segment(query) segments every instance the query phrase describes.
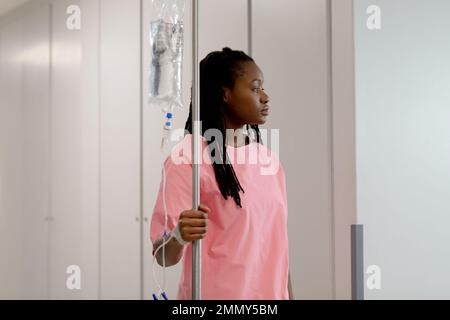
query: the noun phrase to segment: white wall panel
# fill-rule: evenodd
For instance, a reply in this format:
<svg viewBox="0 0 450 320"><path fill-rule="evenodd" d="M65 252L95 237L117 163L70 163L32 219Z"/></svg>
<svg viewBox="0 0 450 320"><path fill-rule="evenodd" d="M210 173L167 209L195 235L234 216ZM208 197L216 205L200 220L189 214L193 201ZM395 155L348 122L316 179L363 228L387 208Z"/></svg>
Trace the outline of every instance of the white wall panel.
<svg viewBox="0 0 450 320"><path fill-rule="evenodd" d="M280 157L286 171L289 212L290 267L296 299L330 299L334 297L333 233L332 197L331 188L330 87L328 17L327 0L280 0L275 2L271 0L254 0L253 5L253 56L264 74L266 91L270 97L271 114L264 128L280 128Z"/></svg>
<svg viewBox="0 0 450 320"><path fill-rule="evenodd" d="M450 131L449 127L450 111L450 45L448 39L450 3L444 0L423 1L419 0L373 1L354 1L356 87L357 179L358 223L364 224L364 269L367 281L372 272L367 269L374 264L380 269L381 288L376 289L365 287L365 299L450 299L450 280L447 276L450 265L450 235L448 231L450 204L449 198L450 176ZM381 11L381 29L371 30L366 26L369 15L366 11L370 5L377 5Z"/></svg>
<svg viewBox="0 0 450 320"><path fill-rule="evenodd" d="M333 135L332 151L333 155L333 181L334 203L334 234L336 282L336 299L351 299L351 248L349 244L350 234L350 225L356 223L356 180L355 119L354 56L353 21L353 0L331 1L332 33L332 61L333 119L332 125Z"/></svg>
<svg viewBox="0 0 450 320"><path fill-rule="evenodd" d="M49 97L49 7L45 6L35 11L14 19L2 29L1 64L1 141L1 205L0 214L2 218L2 239L1 288L1 296L27 299L44 299L48 297L48 227L47 223L49 183L48 174L49 125L48 121L49 113L48 105Z"/></svg>
<svg viewBox="0 0 450 320"><path fill-rule="evenodd" d="M66 268L71 265L80 265L81 253L83 249L80 245L81 225L81 178L82 170L80 161L81 139L81 126L82 120L80 106L80 70L82 54L80 35L80 30L69 30L66 25L67 18L66 9L70 4L79 5L79 1L63 1L55 1L52 6L52 76L51 125L51 223L50 240L51 250L50 254L51 260L50 270L51 280L50 292L53 299L81 297L81 292L76 290L67 290L66 285Z"/></svg>
<svg viewBox="0 0 450 320"><path fill-rule="evenodd" d="M22 160L23 136L21 125L23 111L22 106L22 62L19 58L22 51L22 24L19 19L4 26L1 31L0 82L0 166L0 253L2 257L0 261L0 298L21 298L21 273L20 273L23 243L20 238L21 232L21 218L23 214L23 179Z"/></svg>
<svg viewBox="0 0 450 320"><path fill-rule="evenodd" d="M50 36L50 7L46 5L22 17L23 29L23 48L21 54L23 66L22 94L23 102L22 108L23 112L20 126L23 136L23 182L21 227L19 228L22 259L20 272L22 285L21 289L22 297L26 299L37 298L45 300L48 296L48 223L46 219L49 212L49 193L50 189L49 170L49 159L50 137L49 132L50 70L49 66L50 56L49 40Z"/></svg>
<svg viewBox="0 0 450 320"><path fill-rule="evenodd" d="M101 170L101 190L100 194L101 226L100 234L101 248L101 279L100 298L105 299L139 299L141 282L140 276L141 268L140 246L141 240L140 219L141 209L140 205L141 193L140 184L141 178L140 163L141 159L140 148L140 126L141 122L140 83L140 0L107 0L101 2L101 46L100 50L101 76L100 118L101 144L100 160Z"/></svg>
<svg viewBox="0 0 450 320"><path fill-rule="evenodd" d="M81 0L82 20L80 39L82 52L80 75L80 117L81 121L80 128L80 164L81 168L80 183L81 230L79 236L79 244L82 249L80 256L80 266L82 270L82 299L97 299L99 295L99 281L100 249L99 245L100 191L100 117L99 56L99 28L100 4L99 0Z"/></svg>

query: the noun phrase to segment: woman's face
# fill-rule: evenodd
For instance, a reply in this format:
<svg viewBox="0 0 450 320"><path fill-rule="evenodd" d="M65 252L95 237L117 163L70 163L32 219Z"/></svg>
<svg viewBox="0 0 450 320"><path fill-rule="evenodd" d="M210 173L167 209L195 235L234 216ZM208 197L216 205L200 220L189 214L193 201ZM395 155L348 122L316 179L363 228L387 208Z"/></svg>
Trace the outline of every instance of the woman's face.
<svg viewBox="0 0 450 320"><path fill-rule="evenodd" d="M253 62L247 62L242 64L243 73L237 77L233 90L229 88L224 88L224 110L227 129L238 129L247 124L256 125L260 125L265 123L268 115L269 106L267 104L269 100L269 96L265 92L263 88L264 78L262 73L258 66Z"/></svg>

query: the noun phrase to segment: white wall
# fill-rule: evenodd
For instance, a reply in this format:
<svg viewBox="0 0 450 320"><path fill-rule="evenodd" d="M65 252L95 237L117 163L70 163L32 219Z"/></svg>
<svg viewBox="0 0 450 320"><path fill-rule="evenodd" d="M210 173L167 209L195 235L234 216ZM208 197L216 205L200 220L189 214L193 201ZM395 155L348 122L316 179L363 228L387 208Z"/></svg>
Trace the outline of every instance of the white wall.
<svg viewBox="0 0 450 320"><path fill-rule="evenodd" d="M72 265L80 265L82 273L82 277L90 272L89 264L82 264L81 257L83 252L91 247L84 248L80 246L84 229L82 225L83 217L87 212L81 210L81 195L91 190L80 188L85 171L88 167L83 168L80 159L83 155L83 151L81 143L82 135L81 125L88 119L82 117L81 92L81 71L82 59L81 32L67 29L66 24L66 8L71 4L81 5L79 1L74 2L66 1L57 1L52 4L51 29L51 89L50 124L50 187L49 191L50 211L50 298L76 298L84 296L82 291L70 291L66 289L66 267ZM84 279L82 286L88 284L90 283Z"/></svg>
<svg viewBox="0 0 450 320"><path fill-rule="evenodd" d="M284 0L275 2L268 0L253 1L253 54L256 61L263 71L265 79L265 87L271 99L270 104L272 113L265 127L280 128L280 158L285 168L287 179L289 214L290 267L297 299L332 299L334 295L334 275L332 231L331 146L330 123L331 119L329 46L328 21L328 2L324 0Z"/></svg>
<svg viewBox="0 0 450 320"><path fill-rule="evenodd" d="M141 116L140 93L140 0L107 0L101 2L100 78L100 107L101 144L100 157L101 179L100 183L101 193L101 227L100 231L101 251L100 259L101 267L100 298L127 298L138 299L140 295L141 276L140 251L141 191Z"/></svg>
<svg viewBox="0 0 450 320"><path fill-rule="evenodd" d="M0 220L1 236L0 294L1 298L47 298L49 256L47 239L49 226L46 220L49 210L48 192L49 180L49 84L49 61L50 53L48 45L49 37L49 22L50 12L49 7L42 7L32 13L25 14L22 18L13 20L0 30L1 35L0 110L0 137L1 141L0 148Z"/></svg>
<svg viewBox="0 0 450 320"><path fill-rule="evenodd" d="M351 299L351 265L350 226L356 223L356 177L355 132L355 93L353 11L353 0L338 0L330 1L331 31L331 57L332 117L331 121L332 141L332 160L333 218L334 257L335 265L335 299Z"/></svg>
<svg viewBox="0 0 450 320"><path fill-rule="evenodd" d="M357 178L358 222L364 224L365 270L371 265L378 265L381 269L381 290L371 290L365 287L365 298L370 299L448 299L450 295L450 279L446 276L450 268L449 249L450 236L448 231L450 203L448 195L450 184L449 164L450 160L450 132L449 125L450 111L448 107L450 102L450 46L448 40L450 3L445 0L422 1L417 0L375 1L357 0L354 7L355 23L357 126ZM373 3L381 8L381 30L370 31L366 26L366 8Z"/></svg>
<svg viewBox="0 0 450 320"><path fill-rule="evenodd" d="M139 1L109 1L101 12L101 1L47 1L41 0L17 10L3 20L1 29L2 103L2 176L1 213L4 243L2 254L1 276L7 286L0 286L1 294L6 297L68 299L115 298L140 298L140 218L140 183L140 61L139 20L140 12ZM77 264L81 269L81 290L67 290L66 285L66 267ZM68 5L80 5L83 22L80 30L69 30L66 26Z"/></svg>

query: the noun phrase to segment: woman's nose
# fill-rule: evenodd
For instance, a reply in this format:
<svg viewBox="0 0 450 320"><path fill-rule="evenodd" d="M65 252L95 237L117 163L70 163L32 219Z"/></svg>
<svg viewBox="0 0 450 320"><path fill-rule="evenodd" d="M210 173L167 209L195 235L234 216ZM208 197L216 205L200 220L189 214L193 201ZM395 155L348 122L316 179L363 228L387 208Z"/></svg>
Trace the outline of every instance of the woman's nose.
<svg viewBox="0 0 450 320"><path fill-rule="evenodd" d="M261 91L263 92L263 96L262 94L261 99L262 103L266 104L268 103L270 99L266 92L265 91Z"/></svg>

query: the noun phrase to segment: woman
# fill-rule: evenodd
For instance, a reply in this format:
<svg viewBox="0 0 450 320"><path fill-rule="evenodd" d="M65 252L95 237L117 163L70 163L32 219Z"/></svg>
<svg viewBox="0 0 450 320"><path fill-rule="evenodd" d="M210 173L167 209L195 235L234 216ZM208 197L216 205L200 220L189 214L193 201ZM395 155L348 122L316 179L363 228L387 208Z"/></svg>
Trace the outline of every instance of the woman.
<svg viewBox="0 0 450 320"><path fill-rule="evenodd" d="M202 299L294 299L290 283L287 228L287 201L284 171L277 157L262 145L260 131L258 125L265 124L268 114L268 96L262 87L264 81L262 72L251 57L240 51L234 51L227 47L220 51L211 52L200 64L200 113L202 140L201 147L209 152L211 163L201 163L200 192L201 205L198 210L192 210L192 169L190 156L192 137L191 119L192 115L192 102L186 126L187 133L164 163L166 179L166 196L163 200L163 182L160 188L153 214L150 234L154 250L162 244L165 220L164 204L168 214L167 228L177 235L164 246L166 266L174 265L183 258L183 269L176 299L191 299L192 257L191 242L202 238ZM230 157L233 153L236 159L243 155L256 154L278 164L277 170L269 174L262 174L262 163L230 163ZM211 128L222 134L219 139L208 139ZM157 251L157 262L163 266L162 250ZM244 134L243 127L255 134L254 140ZM174 161L174 156L182 157L185 162Z"/></svg>

